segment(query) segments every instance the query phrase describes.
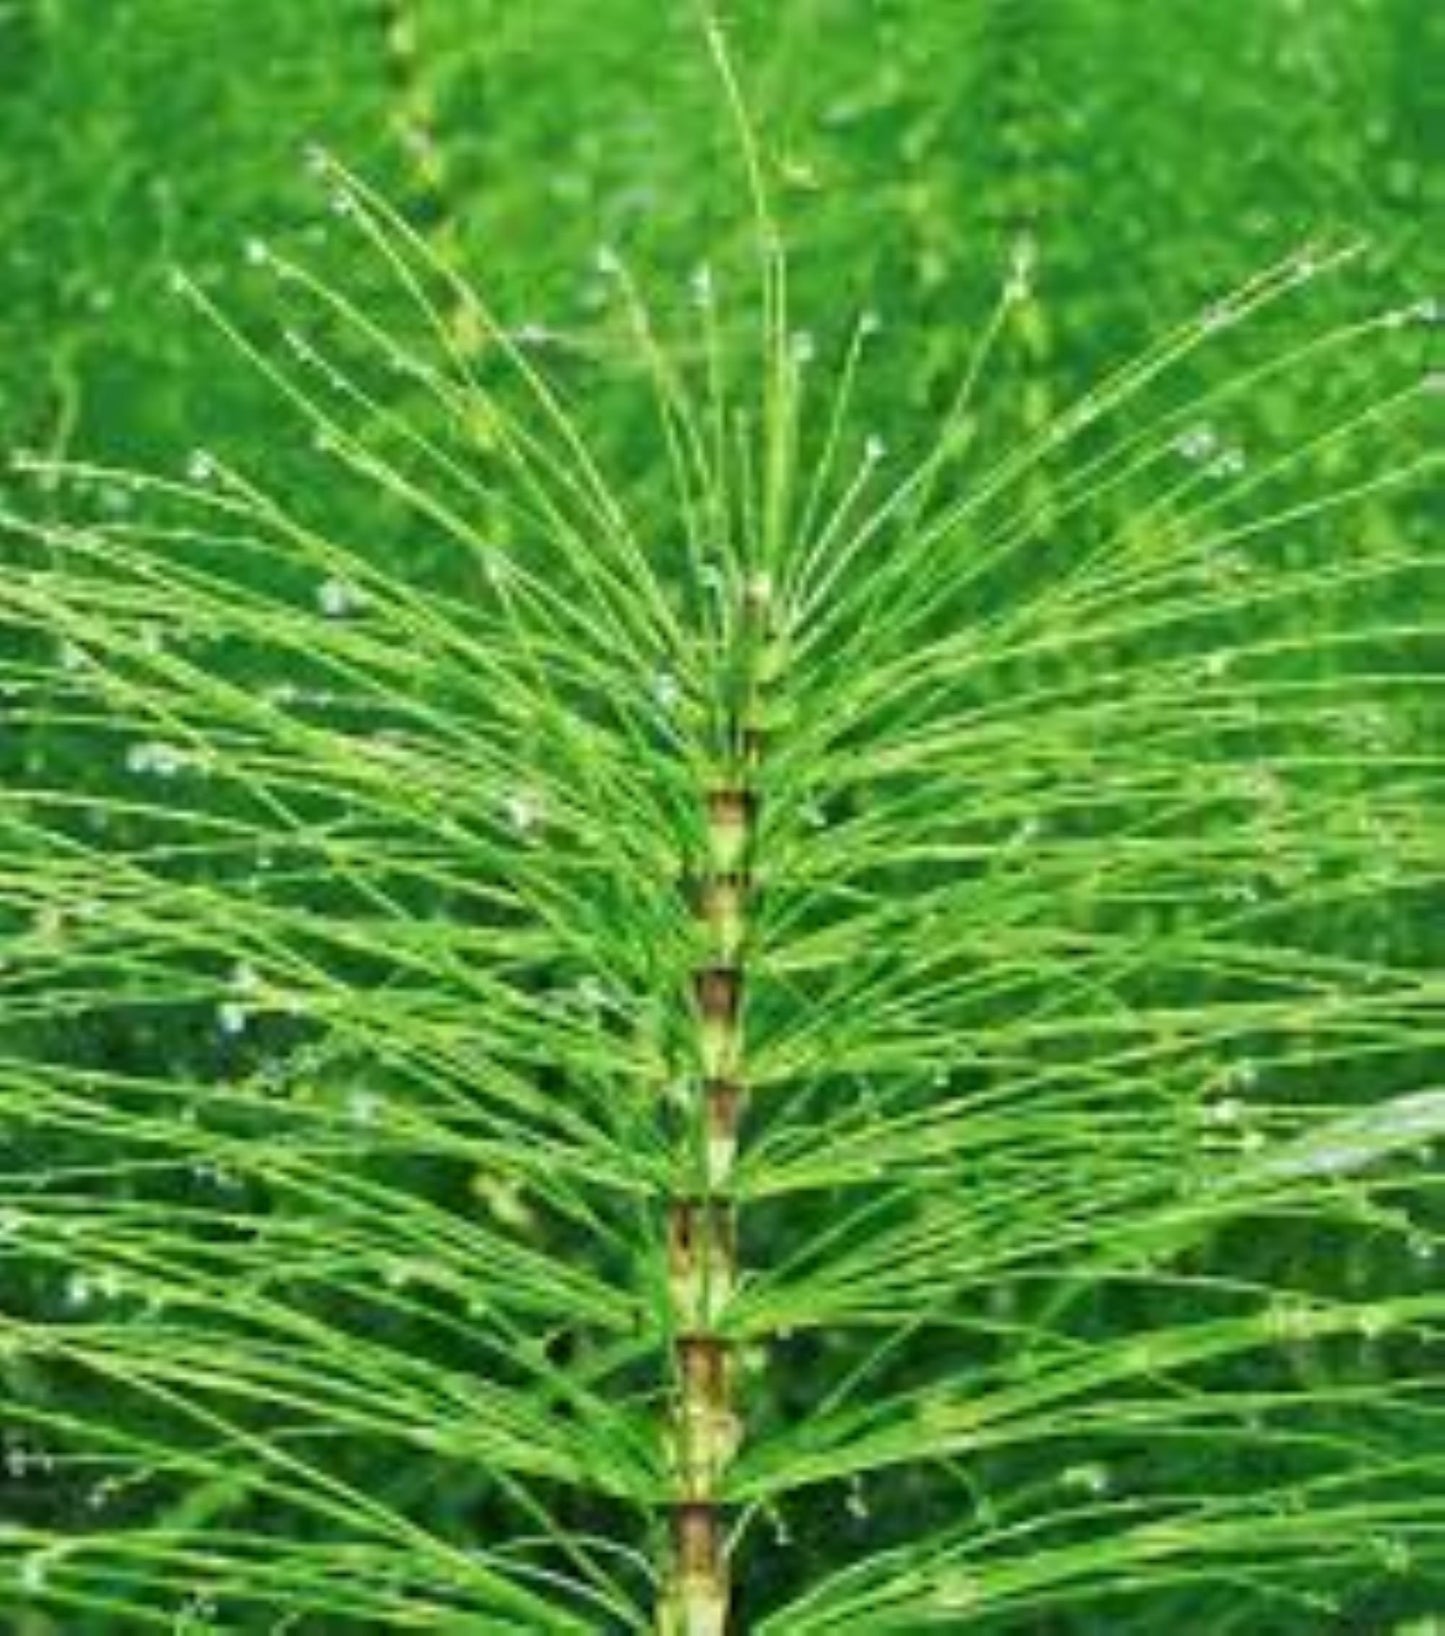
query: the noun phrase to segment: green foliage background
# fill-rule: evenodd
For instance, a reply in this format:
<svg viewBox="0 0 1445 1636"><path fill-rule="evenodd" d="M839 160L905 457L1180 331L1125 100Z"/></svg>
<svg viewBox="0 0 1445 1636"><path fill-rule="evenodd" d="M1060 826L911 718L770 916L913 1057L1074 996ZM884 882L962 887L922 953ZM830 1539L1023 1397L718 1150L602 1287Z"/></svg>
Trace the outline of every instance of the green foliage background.
<svg viewBox="0 0 1445 1636"><path fill-rule="evenodd" d="M461 258L507 310L571 333L597 321L596 245L615 241L663 268L686 269L747 231L716 93L687 5L507 3L152 0L140 4L14 0L1 15L4 291L0 418L8 437L160 458L265 413L233 371L216 371L209 337L174 319L162 278L172 260L217 286L234 275L245 235L293 237L315 249L329 231L297 161L306 142L322 142L398 199L428 194L408 136L423 109L446 162L442 207L456 218ZM1370 233L1380 276L1398 290L1427 290L1442 277L1442 22L1422 0L1341 0L1324 8L1276 0L1233 6L1198 0L1147 8L1094 1L797 0L729 8L752 94L770 138L796 242L810 257L803 309L842 316L867 296L898 326L889 353L915 403L955 368L967 321L991 296L1006 247L1027 222L1039 237L1050 367L1068 372L1119 357L1226 286L1328 228ZM417 50L403 69L391 44L398 16L409 20Z"/></svg>
<svg viewBox="0 0 1445 1636"><path fill-rule="evenodd" d="M1062 655L987 653L940 703L907 670L920 647L977 611L967 595L1025 596L1117 530L1174 527L1152 471L1069 507L1068 469L1031 468L977 524L1008 540L1021 515L1057 555L927 599L859 638L844 619L792 700L779 792L837 838L826 863L808 863L807 824L775 838L803 862L768 907L780 940L798 939L760 1023L798 1110L764 1125L746 1253L767 1271L742 1310L750 1447L737 1497L746 1519L741 1628L1293 1634L1445 1629L1445 1436L1440 1432L1438 1163L1413 1151L1378 1186L1227 1209L1198 1240L1155 1196L1185 1153L1241 1164L1362 1109L1440 1085L1439 476L1365 495L1343 523L1305 518L1269 559L1297 597L1287 612L1192 606L1160 636L1102 635ZM131 1376L1 1354L0 1613L23 1636L63 1631L624 1629L657 1551L638 1447L657 1404L626 1295L640 1241L621 1223L619 1131L592 1141L537 1115L559 1164L578 1167L551 1193L544 1164L510 1176L499 1125L447 1123L451 1063L387 1058L370 1006L406 1039L409 993L378 941L298 951L313 931L296 903L277 908L274 944L364 996L325 1024L270 1017L231 1037L225 960L243 942L214 903L137 954L53 957L33 923L51 891L75 891L20 804L7 810L3 1172L11 1204L68 1224L42 1250L0 1238L7 1314L66 1324L90 1311L118 1198L294 1229L297 1367L362 1334L348 1438L326 1469L417 1532L416 1583L398 1566L407 1539L363 1540L360 1512L248 1492L237 1425L263 1437L269 1400L208 1399L219 1440ZM6 0L0 4L0 444L49 456L192 476L214 457L303 497L307 517L386 577L466 596L435 529L326 472L303 419L174 291L174 268L248 331L276 302L265 257L293 254L378 321L409 323L394 276L356 249L347 194L304 162L315 143L392 200L587 405L609 461L668 526L656 432L626 308L598 259L615 247L687 358L700 264L716 269L726 345L749 343L755 222L735 137L692 7L657 0ZM998 338L973 427L981 470L1006 462L1101 376L1302 245L1364 235L1349 272L1119 408L1126 434L1181 416L1311 335L1407 309L1408 322L1230 410L1250 451L1291 449L1445 364L1445 15L1431 0L787 0L726 11L789 249L794 312L834 359L866 309L881 325L849 412L890 461L927 458L1003 281L1029 266L1028 293ZM1187 667L1212 647L1239 647L1246 685L1318 683L1331 710L1255 723L1257 758L1294 770L1290 811L1250 796L1244 846L1228 812L1145 825L1138 875L1104 862L1129 794L1074 812L1082 784L1108 784L1112 676L1178 662L1181 698L1215 673ZM681 935L628 893L673 865L685 781L638 793L641 836L598 836L580 820L539 895L568 887L588 909L553 944L523 939L484 995L541 1085L605 1081L626 1058L602 1025L558 1030L557 1064L527 1034L526 1002L612 966L646 991L641 945ZM451 964L472 950L442 929L491 924L441 838L414 871L395 862L440 811L488 835L478 856L506 876L503 846L439 770L395 798L351 755L347 725L297 833L345 821L354 800L376 823L376 873L327 877L323 913L359 921L366 893L415 915L408 959L439 974L430 1028L469 999ZM453 616L440 602L351 640L317 636L322 673L354 665L380 724L420 735L448 722L520 734L515 705L439 661L410 685L387 653L436 635ZM199 1174L149 1193L142 1129L29 1114L28 1061L195 1086ZM1149 1116L1050 1096L1069 1070L1116 1092L1125 1081L1095 1036L1009 1034L1017 1008L1302 1007L1307 1020L1151 1034L1140 1073ZM201 1313L171 1339L178 1380L274 1319L260 1276L238 1296L227 1331L227 1281L251 1270L227 1240L206 1249L177 1230L169 1300ZM119 735L52 713L0 725L12 788L83 787L99 805L135 791ZM1200 801L1244 764L1228 715L1191 722L1179 696L1144 693L1137 770ZM1369 426L1349 451L1326 449L1258 509L1294 505L1439 455L1440 416ZM1035 1374L1105 1359L1091 1406L1055 1436L1037 1398L1037 1437L967 1437L970 1386L1027 1403ZM28 1531L159 1531L109 1579L78 1574L61 1608L45 1595L67 1582L63 1556L36 1579ZM1202 1483L1260 1513L1220 1506L1175 1567L1168 1533L1117 1543L1149 1500ZM625 737L552 748L558 796L626 788ZM998 731L942 770L927 758L929 709L997 711ZM1199 1359L1188 1323L1240 1338L1271 1291L1280 1358ZM535 1528L541 1567L510 1613L446 1555L478 1547L505 1580ZM1036 1071L1045 1110L977 1136L956 1110ZM920 905L958 935L952 953L1010 959L998 993L977 998L920 928ZM239 689L273 684L261 616L212 662ZM1179 499L1185 550L1204 528L1248 523L1250 497ZM1040 726L1007 701L1074 687L1101 715ZM1342 542L1366 567L1350 600L1299 590ZM7 676L29 681L36 605L4 604ZM263 602L290 594L289 569L259 555L225 571ZM817 1016L895 1020L792 1042L783 1019L802 995ZM89 634L90 580L55 578L57 631ZM287 1138L335 1155L334 1195L288 1173ZM243 732L230 707L177 679L178 718ZM414 1256L386 1244L379 1215L399 1193L416 1200ZM410 1114L358 1156L357 1096ZM279 1128L255 1128L269 1074L305 1082ZM267 774L252 772L194 806L247 817ZM581 643L588 687L631 686L624 657ZM91 997L69 1025L30 1001L61 978ZM438 1413L437 1450L400 1438L382 1410ZM257 1539L287 1538L286 1571L239 1584ZM32 517L77 506L62 485L13 480ZM127 1006L180 972L195 992L142 1021ZM166 1558L157 1541L215 1529L217 1558ZM460 650L481 665L508 633L478 613ZM998 1530L1003 1567L965 1566L971 1527ZM470 1428L463 1380L494 1379L481 1429ZM1250 907L1274 886L1259 837L1278 830L1281 903ZM462 1251L515 1258L465 1288ZM1335 1455L1360 1458L1360 1486L1330 1490ZM870 1141L900 1166L874 1188L864 1162ZM155 813L120 814L121 842L139 846ZM399 1293L368 1309L366 1281L394 1271ZM132 1441L108 1447L86 1435L110 1416ZM947 1043L994 1042L1000 1067Z"/></svg>

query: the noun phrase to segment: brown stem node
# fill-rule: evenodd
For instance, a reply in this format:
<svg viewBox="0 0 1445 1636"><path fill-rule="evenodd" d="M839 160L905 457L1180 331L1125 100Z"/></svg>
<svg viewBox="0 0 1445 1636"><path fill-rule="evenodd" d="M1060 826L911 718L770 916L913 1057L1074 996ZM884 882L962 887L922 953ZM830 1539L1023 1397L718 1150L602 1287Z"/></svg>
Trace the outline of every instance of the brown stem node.
<svg viewBox="0 0 1445 1636"><path fill-rule="evenodd" d="M694 975L694 985L699 1013L705 1022L736 1027L741 1005L743 978L741 969L734 965L713 965L699 969Z"/></svg>

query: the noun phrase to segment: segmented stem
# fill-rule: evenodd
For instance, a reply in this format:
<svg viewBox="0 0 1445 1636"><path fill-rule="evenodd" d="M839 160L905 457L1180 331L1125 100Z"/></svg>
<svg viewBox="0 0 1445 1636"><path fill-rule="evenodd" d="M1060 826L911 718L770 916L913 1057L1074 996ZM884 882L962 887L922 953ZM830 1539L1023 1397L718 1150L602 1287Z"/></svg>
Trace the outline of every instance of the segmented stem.
<svg viewBox="0 0 1445 1636"><path fill-rule="evenodd" d="M674 1332L675 1399L673 1412L670 1558L657 1613L660 1636L724 1636L733 1602L722 1483L741 1439L742 1422L736 1405L736 1352L719 1320L737 1277L737 1213L731 1187L747 1090L744 1021L749 911L755 891L754 859L759 801L755 775L762 750L752 655L765 614L756 598L743 599L744 695L728 723L728 777L702 793L706 856L690 886L705 954L691 976L699 1094L696 1149L685 1154L683 1173L695 1183L672 1200L668 1209L668 1270Z"/></svg>

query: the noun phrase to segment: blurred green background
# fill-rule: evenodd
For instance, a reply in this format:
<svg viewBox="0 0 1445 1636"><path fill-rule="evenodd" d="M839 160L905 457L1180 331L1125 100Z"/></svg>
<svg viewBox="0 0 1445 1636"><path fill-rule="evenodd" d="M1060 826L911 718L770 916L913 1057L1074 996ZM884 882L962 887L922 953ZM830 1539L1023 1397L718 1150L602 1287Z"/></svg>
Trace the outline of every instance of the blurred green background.
<svg viewBox="0 0 1445 1636"><path fill-rule="evenodd" d="M299 155L317 141L400 200L515 322L588 337L600 318L596 246L615 242L658 280L681 279L699 260L724 258L748 225L726 114L690 5L658 0L6 0L0 7L0 427L5 443L172 465L194 443L252 438L272 410L264 388L242 367L220 367L217 339L168 299L164 272L178 262L229 307L244 306L244 242L257 234L303 248L322 271L358 278ZM1371 273L1390 293L1430 294L1445 276L1445 9L1428 0L828 0L750 1L726 8L798 261L804 311L825 327L872 303L890 326L888 402L916 407L940 392L1019 239L1032 245L1042 319L1016 343L1015 378L1032 371L1053 390L1119 356L1311 235L1361 231L1372 237Z"/></svg>

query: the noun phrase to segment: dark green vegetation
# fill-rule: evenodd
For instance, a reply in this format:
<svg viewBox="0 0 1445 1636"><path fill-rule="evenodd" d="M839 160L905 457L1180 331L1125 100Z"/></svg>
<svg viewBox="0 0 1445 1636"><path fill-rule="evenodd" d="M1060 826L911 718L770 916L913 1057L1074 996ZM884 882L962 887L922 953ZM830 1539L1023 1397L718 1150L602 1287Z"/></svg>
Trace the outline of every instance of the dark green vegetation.
<svg viewBox="0 0 1445 1636"><path fill-rule="evenodd" d="M0 7L0 432L16 456L0 511L0 1629L36 1636L147 1631L756 1632L1427 1634L1445 1628L1442 797L1445 18L1424 0L809 4L731 7L724 45L685 5L12 0Z"/></svg>

